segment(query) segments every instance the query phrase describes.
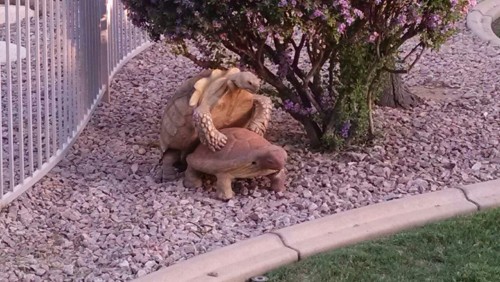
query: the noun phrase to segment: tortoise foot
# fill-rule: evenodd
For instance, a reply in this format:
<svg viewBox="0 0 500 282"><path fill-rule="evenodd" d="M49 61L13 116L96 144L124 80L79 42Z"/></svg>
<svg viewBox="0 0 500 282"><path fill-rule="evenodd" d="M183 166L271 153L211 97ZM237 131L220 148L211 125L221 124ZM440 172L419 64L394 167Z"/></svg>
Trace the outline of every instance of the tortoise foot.
<svg viewBox="0 0 500 282"><path fill-rule="evenodd" d="M266 131L266 127L265 129L264 125L252 122L248 127L249 130L256 133L257 134L261 136L265 136L264 135Z"/></svg>
<svg viewBox="0 0 500 282"><path fill-rule="evenodd" d="M185 177L183 181L183 184L185 188L199 188L203 186L203 183L201 179L199 178L191 178Z"/></svg>
<svg viewBox="0 0 500 282"><path fill-rule="evenodd" d="M163 182L167 182L176 180L179 176L179 174L177 170L172 164L168 163L163 163L161 167L160 176L160 181Z"/></svg>
<svg viewBox="0 0 500 282"><path fill-rule="evenodd" d="M203 184L201 180L197 179L189 179L185 178L183 182L184 187L187 188L198 188L202 187Z"/></svg>
<svg viewBox="0 0 500 282"><path fill-rule="evenodd" d="M235 195L236 194L232 191L217 191L216 194L216 196L218 199L226 201L232 199Z"/></svg>
<svg viewBox="0 0 500 282"><path fill-rule="evenodd" d="M282 169L282 170L276 173L269 176L269 177L271 181L271 189L276 192L282 192L286 190L285 183L286 178L286 174L284 169Z"/></svg>
<svg viewBox="0 0 500 282"><path fill-rule="evenodd" d="M232 183L232 178L228 175L216 175L217 179L216 190L216 197L222 200L228 200L234 197L235 194L233 190L231 185Z"/></svg>
<svg viewBox="0 0 500 282"><path fill-rule="evenodd" d="M176 169L171 169L173 170L162 170L161 178L161 182L168 182L173 181L177 179L179 175L178 174L175 170Z"/></svg>
<svg viewBox="0 0 500 282"><path fill-rule="evenodd" d="M160 162L161 164L161 181L164 182L172 181L177 179L179 175L178 174L177 170L174 165L176 163L180 160L180 152L176 150L171 150L169 149L164 153Z"/></svg>
<svg viewBox="0 0 500 282"><path fill-rule="evenodd" d="M226 145L227 141L227 137L223 134L218 131L212 131L208 140L205 140L205 144L208 146L211 151L215 152L220 150Z"/></svg>
<svg viewBox="0 0 500 282"><path fill-rule="evenodd" d="M213 152L219 151L221 149L226 145L227 141L227 136L217 130L217 129L214 125L210 114L203 111L199 111L199 108L193 112L193 116L192 116L195 127L197 129L200 142L205 145Z"/></svg>
<svg viewBox="0 0 500 282"><path fill-rule="evenodd" d="M185 176L184 179L183 184L185 188L197 188L202 187L203 183L201 176L198 172L188 167L185 172Z"/></svg>

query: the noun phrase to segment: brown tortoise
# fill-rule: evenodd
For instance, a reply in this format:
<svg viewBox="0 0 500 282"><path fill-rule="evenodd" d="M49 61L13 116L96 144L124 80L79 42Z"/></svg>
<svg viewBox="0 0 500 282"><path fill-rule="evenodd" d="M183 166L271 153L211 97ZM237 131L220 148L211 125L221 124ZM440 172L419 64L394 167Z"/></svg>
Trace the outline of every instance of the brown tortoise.
<svg viewBox="0 0 500 282"><path fill-rule="evenodd" d="M202 144L197 147L192 153L187 156L187 162L188 166L185 174L184 185L187 188L202 187L202 182L201 173L215 175L217 179L216 188L216 192L218 199L227 200L234 196L231 183L235 178L250 178L260 176L268 176L271 180L271 188L275 191L279 192L285 190L285 165L287 158L287 153L283 148L272 144L263 137L245 128L225 128L220 131L227 136L227 144L220 150L215 152L211 151L208 147Z"/></svg>
<svg viewBox="0 0 500 282"><path fill-rule="evenodd" d="M268 97L254 94L259 90L260 81L255 75L249 72L242 72L236 68L232 68L226 71L216 70L205 70L183 83L166 105L161 122L160 135L160 147L162 154L162 181L174 180L177 174L174 164L180 162L184 162L186 155L193 151L200 142L208 146L209 150L216 151L224 147L227 140L226 136L218 130L227 127L245 127L261 135L266 131L272 107L272 102Z"/></svg>

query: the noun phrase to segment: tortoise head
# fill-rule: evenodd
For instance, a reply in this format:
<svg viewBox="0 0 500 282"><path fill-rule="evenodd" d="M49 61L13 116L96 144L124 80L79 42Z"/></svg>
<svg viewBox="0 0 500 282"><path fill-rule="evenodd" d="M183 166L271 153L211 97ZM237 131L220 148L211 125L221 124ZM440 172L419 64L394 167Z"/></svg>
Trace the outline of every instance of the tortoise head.
<svg viewBox="0 0 500 282"><path fill-rule="evenodd" d="M285 150L279 146L271 145L270 147L255 155L251 163L252 167L254 167L258 170L269 170L278 171L282 170L285 166L287 158L287 154Z"/></svg>
<svg viewBox="0 0 500 282"><path fill-rule="evenodd" d="M260 176L264 176L274 174L284 169L287 158L287 153L282 147L271 145L263 148L253 150L248 154L242 154L238 162L229 169L229 173L230 173L238 177L245 178Z"/></svg>
<svg viewBox="0 0 500 282"><path fill-rule="evenodd" d="M257 92L260 88L261 81L260 80L256 75L250 72L246 71L242 72L238 72L233 74L228 75L227 80L228 78L228 85L232 88L238 88L246 90L252 93L257 93Z"/></svg>
<svg viewBox="0 0 500 282"><path fill-rule="evenodd" d="M210 86L210 84L222 77L225 73L218 69L216 69L211 72L210 76L201 78L197 81L196 82L193 87L195 90L192 94L190 100L189 99L189 104L192 108L198 106L203 98L205 90ZM239 72L239 69L233 68L228 71L229 74Z"/></svg>

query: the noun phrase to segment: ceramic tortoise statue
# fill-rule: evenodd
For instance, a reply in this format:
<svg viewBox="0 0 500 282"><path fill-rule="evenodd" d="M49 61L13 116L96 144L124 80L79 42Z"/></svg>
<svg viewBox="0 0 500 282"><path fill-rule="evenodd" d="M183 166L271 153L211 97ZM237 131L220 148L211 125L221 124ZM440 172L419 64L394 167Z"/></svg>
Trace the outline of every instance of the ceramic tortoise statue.
<svg viewBox="0 0 500 282"><path fill-rule="evenodd" d="M178 174L173 164L184 163L185 158L200 142L208 146L211 151L221 150L226 143L226 136L219 131L219 129L229 127L245 127L263 136L267 128L272 108L271 98L255 94L259 90L260 80L250 72L242 72L236 68L232 68L226 71L216 70L205 70L183 83L166 105L164 110L160 128L160 147L162 154L162 181L174 180Z"/></svg>
<svg viewBox="0 0 500 282"><path fill-rule="evenodd" d="M232 180L238 178L249 178L261 176L266 176L270 178L271 182L271 189L278 192L285 190L285 165L287 158L287 153L283 148L272 144L263 137L245 128L225 128L220 130L227 138L227 143L221 150L214 152L209 149L206 145L200 144L186 159L188 167L185 172L184 185L187 188L202 187L202 173L213 175L217 177L216 190L216 194L219 199L227 200L233 197L234 193L232 189Z"/></svg>

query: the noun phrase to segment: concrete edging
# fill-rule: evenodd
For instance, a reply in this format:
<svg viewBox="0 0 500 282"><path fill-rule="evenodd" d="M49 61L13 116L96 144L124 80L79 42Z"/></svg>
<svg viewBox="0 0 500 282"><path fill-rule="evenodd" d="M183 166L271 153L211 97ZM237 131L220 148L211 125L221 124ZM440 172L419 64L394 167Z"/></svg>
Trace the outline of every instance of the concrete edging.
<svg viewBox="0 0 500 282"><path fill-rule="evenodd" d="M138 282L197 281L209 281L226 282L247 281L249 278L297 261L309 256L367 240L376 238L433 222L490 208L500 207L500 179L491 181L412 196L400 199L367 206L328 216L275 231L230 245L195 257L149 274L134 280Z"/></svg>
<svg viewBox="0 0 500 282"><path fill-rule="evenodd" d="M476 5L469 13L467 16L467 27L480 38L494 45L500 46L500 38L496 36L492 28L492 24L496 19L500 18L500 0L484 0Z"/></svg>

